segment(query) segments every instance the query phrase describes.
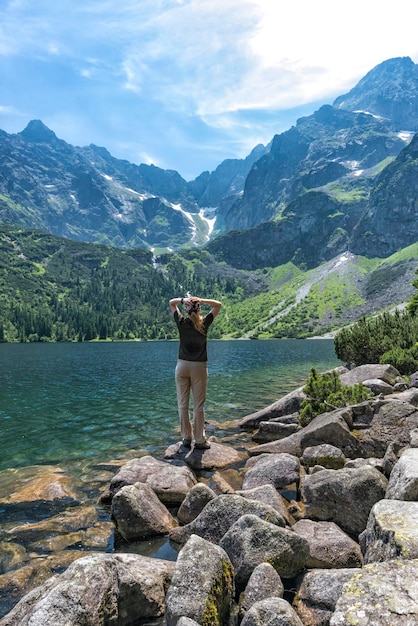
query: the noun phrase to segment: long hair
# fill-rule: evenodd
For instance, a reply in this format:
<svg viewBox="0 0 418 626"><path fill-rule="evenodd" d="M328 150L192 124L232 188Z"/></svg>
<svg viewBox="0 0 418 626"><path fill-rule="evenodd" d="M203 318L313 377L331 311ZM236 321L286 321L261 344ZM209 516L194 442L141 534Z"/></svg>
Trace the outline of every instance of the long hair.
<svg viewBox="0 0 418 626"><path fill-rule="evenodd" d="M203 319L200 313L201 306L199 301L195 299L196 300L188 300L184 303L185 309L189 316L196 330L202 334L206 336L206 332L204 326Z"/></svg>
<svg viewBox="0 0 418 626"><path fill-rule="evenodd" d="M197 331L204 335L206 335L202 316L195 312L192 312L188 314L193 324Z"/></svg>

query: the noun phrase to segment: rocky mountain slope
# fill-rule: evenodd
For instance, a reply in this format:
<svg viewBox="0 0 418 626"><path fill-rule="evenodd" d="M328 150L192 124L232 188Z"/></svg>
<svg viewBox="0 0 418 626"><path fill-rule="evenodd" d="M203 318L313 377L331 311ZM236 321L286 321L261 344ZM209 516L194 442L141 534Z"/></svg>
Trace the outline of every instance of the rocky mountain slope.
<svg viewBox="0 0 418 626"><path fill-rule="evenodd" d="M81 241L104 243L124 248L140 247L160 252L201 246L218 236L237 230L246 230L250 249L255 251L255 258L247 263L258 266L269 240L285 231L282 257L311 266L341 252L347 246L362 251L365 231L375 236L374 249L385 255L385 245L378 245L379 227L397 204L400 211L406 196L413 202L415 187L404 189L402 198L393 184L391 195L383 199L377 192L375 178L408 144L418 126L418 69L409 57L387 60L370 71L349 93L297 122L291 129L274 137L268 146L256 146L247 159L227 159L212 172L204 172L193 181L187 182L176 172L142 164L137 165L112 157L107 150L93 145L82 148L72 146L61 140L39 121L33 121L20 133L11 136L0 130L0 222L29 228L33 227ZM387 252L411 242L411 227L398 223L397 243L393 240ZM309 241L327 251L321 255L305 253L304 237L309 230ZM395 181L400 161L396 161L389 171ZM231 244L228 237L215 243L218 249ZM412 173L403 175L403 183L410 185Z"/></svg>

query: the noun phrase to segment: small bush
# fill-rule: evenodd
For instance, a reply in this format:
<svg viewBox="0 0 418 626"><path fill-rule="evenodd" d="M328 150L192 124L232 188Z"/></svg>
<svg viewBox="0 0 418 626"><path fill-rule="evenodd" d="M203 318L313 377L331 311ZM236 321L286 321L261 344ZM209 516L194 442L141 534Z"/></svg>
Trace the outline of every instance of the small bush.
<svg viewBox="0 0 418 626"><path fill-rule="evenodd" d="M415 348L409 349L403 349L399 347L396 347L383 354L380 360L381 364L391 363L402 375L407 375L418 370L417 350Z"/></svg>
<svg viewBox="0 0 418 626"><path fill-rule="evenodd" d="M336 370L329 373L318 374L315 368L311 368L310 374L303 390L307 397L302 403L299 415L299 422L302 426L306 426L313 418L322 413L327 412L352 404L356 404L373 396L370 390L360 383L358 383L351 387L345 386L342 383Z"/></svg>

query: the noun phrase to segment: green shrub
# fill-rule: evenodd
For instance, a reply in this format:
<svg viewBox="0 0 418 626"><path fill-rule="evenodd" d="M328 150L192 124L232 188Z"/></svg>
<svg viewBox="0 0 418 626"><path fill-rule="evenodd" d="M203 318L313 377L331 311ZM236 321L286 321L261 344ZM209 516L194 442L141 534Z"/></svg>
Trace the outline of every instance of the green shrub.
<svg viewBox="0 0 418 626"><path fill-rule="evenodd" d="M380 364L391 364L403 375L407 375L418 370L417 349L415 348L407 349L403 349L397 346L383 354L380 360Z"/></svg>
<svg viewBox="0 0 418 626"><path fill-rule="evenodd" d="M352 404L356 404L373 396L370 390L360 383L358 383L351 387L345 386L341 383L340 377L336 371L332 371L328 373L318 374L315 368L311 368L310 374L303 390L307 397L302 403L299 415L299 422L302 426L306 426L313 418L322 413Z"/></svg>

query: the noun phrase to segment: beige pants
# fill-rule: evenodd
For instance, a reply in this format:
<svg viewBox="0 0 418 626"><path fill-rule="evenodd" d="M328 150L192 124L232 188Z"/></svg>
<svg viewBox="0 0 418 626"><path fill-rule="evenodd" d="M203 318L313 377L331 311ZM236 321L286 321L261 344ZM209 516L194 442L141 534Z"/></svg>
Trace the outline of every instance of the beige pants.
<svg viewBox="0 0 418 626"><path fill-rule="evenodd" d="M176 366L175 375L177 395L178 408L182 438L193 440L193 432L196 443L202 443L206 440L204 426L204 406L206 395L208 374L206 362L200 362L188 361L179 359ZM193 430L190 420L189 406L190 402L190 391L192 392L193 400Z"/></svg>

